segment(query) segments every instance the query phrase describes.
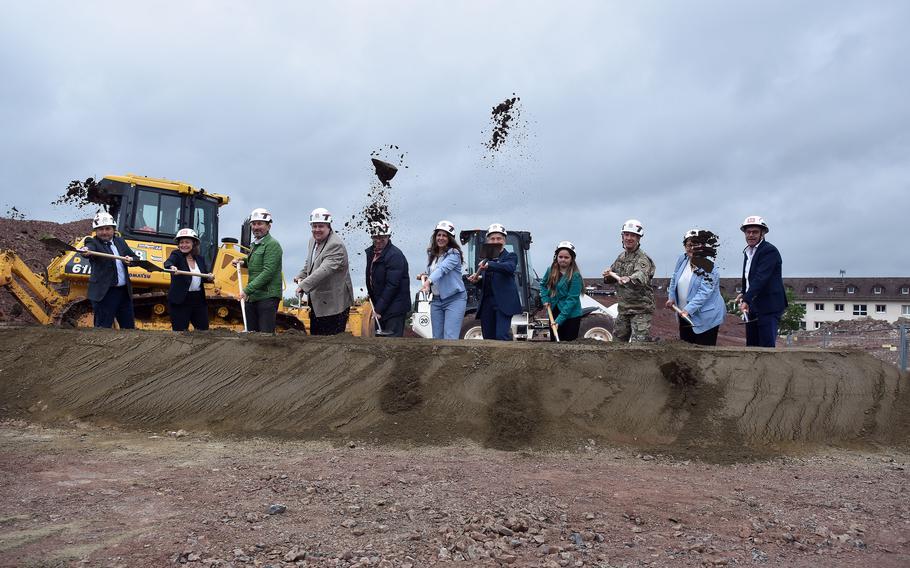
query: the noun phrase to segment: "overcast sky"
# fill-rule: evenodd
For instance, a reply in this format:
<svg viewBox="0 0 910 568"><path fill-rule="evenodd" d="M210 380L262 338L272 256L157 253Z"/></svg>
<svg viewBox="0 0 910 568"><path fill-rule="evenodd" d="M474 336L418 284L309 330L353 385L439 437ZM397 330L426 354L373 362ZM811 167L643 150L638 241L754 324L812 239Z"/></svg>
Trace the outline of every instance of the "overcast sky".
<svg viewBox="0 0 910 568"><path fill-rule="evenodd" d="M647 231L641 245L657 263L657 276L669 276L686 229L706 226L722 236L719 263L724 277L740 273L743 239L738 227L745 215L763 215L772 229L768 237L783 253L785 276L908 275L910 264L907 230L910 190L910 2L753 1L617 2L244 2L183 0L171 2L3 2L0 23L0 160L4 177L2 211L14 205L32 219L65 221L89 215L50 205L72 179L130 173L181 180L232 197L222 212L222 236L237 236L242 219L255 207L271 208L288 279L304 264L310 210L322 206L345 219L364 206L372 178L370 151L398 144L408 166L393 181L394 242L403 249L415 274L425 261L424 250L437 220L451 219L459 230L497 222L533 232L533 263L542 274L558 240L574 241L583 275L596 277L620 252L619 229L625 218L639 218ZM521 97L522 123L499 153L487 151L491 107L514 93ZM366 234L347 235L356 287L362 285Z"/></svg>

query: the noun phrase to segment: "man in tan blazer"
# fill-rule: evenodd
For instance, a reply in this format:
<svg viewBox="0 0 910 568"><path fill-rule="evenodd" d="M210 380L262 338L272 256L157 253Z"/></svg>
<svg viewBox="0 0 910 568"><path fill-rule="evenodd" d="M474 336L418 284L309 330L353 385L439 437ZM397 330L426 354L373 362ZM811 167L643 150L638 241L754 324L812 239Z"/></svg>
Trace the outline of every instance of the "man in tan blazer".
<svg viewBox="0 0 910 568"><path fill-rule="evenodd" d="M332 229L332 215L326 209L318 208L311 213L310 220L313 237L309 243L308 256L304 267L294 280L301 292L308 294L310 310L310 335L334 335L344 332L347 324L350 307L353 303L353 289L349 271L348 255L343 241Z"/></svg>

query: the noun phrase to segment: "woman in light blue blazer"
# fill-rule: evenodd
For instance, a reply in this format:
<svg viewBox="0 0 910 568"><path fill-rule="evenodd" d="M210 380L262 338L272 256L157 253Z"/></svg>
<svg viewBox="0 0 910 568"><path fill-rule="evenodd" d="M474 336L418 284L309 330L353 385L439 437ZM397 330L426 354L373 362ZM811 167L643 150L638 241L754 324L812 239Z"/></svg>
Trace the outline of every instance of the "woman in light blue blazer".
<svg viewBox="0 0 910 568"><path fill-rule="evenodd" d="M704 262L698 262L698 257L705 261L705 253L702 235L714 235L707 231L694 229L687 232L683 240L685 251L679 258L668 288L668 297L666 308L671 309L676 305L682 312L677 314L681 340L694 344L712 346L716 345L719 328L725 317L725 304L720 292L720 277L718 269L712 265L710 272L704 270ZM692 323L685 321L684 317L688 317Z"/></svg>
<svg viewBox="0 0 910 568"><path fill-rule="evenodd" d="M428 249L427 271L417 276L423 281L422 293L432 293L431 308L431 322L434 339L459 339L467 301L466 289L462 277L463 255L455 237L455 227L450 221L444 220L438 223L432 235Z"/></svg>

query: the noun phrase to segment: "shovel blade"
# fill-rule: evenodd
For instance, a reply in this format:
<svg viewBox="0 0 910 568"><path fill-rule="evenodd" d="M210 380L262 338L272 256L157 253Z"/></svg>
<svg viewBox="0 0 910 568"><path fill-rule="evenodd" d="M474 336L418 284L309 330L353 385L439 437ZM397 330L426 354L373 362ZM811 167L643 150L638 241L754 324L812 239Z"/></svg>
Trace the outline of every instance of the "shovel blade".
<svg viewBox="0 0 910 568"><path fill-rule="evenodd" d="M62 252L65 251L77 251L77 249L71 245L55 237L47 236L39 239L45 247L51 250Z"/></svg>

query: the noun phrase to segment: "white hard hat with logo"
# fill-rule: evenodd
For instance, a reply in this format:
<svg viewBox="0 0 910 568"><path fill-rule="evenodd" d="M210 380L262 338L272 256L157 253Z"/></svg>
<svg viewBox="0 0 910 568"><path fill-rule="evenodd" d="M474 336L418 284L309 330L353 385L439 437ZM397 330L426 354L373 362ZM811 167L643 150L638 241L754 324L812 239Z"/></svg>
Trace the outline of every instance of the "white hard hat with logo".
<svg viewBox="0 0 910 568"><path fill-rule="evenodd" d="M487 238L492 234L497 233L504 235L502 236L507 236L507 232L505 228L502 224L496 223L492 223L489 227L486 233Z"/></svg>
<svg viewBox="0 0 910 568"><path fill-rule="evenodd" d="M102 227L110 226L116 228L117 224L113 218L108 212L104 211L99 211L93 219L92 228L95 229Z"/></svg>
<svg viewBox="0 0 910 568"><path fill-rule="evenodd" d="M177 233L175 237L175 242L179 242L180 239L185 238L189 238L199 242L199 238L195 230L188 228L181 228Z"/></svg>
<svg viewBox="0 0 910 568"><path fill-rule="evenodd" d="M390 224L386 221L372 221L369 225L369 232L371 236L391 236L391 228Z"/></svg>
<svg viewBox="0 0 910 568"><path fill-rule="evenodd" d="M437 224L433 232L441 230L444 231L454 238L456 236L455 232L455 228L454 224L450 221L446 220L440 220Z"/></svg>
<svg viewBox="0 0 910 568"><path fill-rule="evenodd" d="M250 221L261 221L266 222L271 224L273 219L271 213L267 209L263 208L255 208L251 213L250 217Z"/></svg>
<svg viewBox="0 0 910 568"><path fill-rule="evenodd" d="M558 254L559 250L564 249L568 251L574 260L576 254L575 247L573 243L569 241L560 241L557 246L554 253L554 258Z"/></svg>
<svg viewBox="0 0 910 568"><path fill-rule="evenodd" d="M769 232L769 228L762 216L756 216L752 215L745 218L741 225L741 231L745 232L746 228L750 226L756 226L762 229L763 233Z"/></svg>
<svg viewBox="0 0 910 568"><path fill-rule="evenodd" d="M640 236L644 235L643 225L640 220L634 219L630 219L624 222L622 227L621 232L626 233L626 232L636 234Z"/></svg>
<svg viewBox="0 0 910 568"><path fill-rule="evenodd" d="M333 219L332 215L327 209L323 208L316 208L311 212L309 221L311 224L316 223L322 223L331 224Z"/></svg>

